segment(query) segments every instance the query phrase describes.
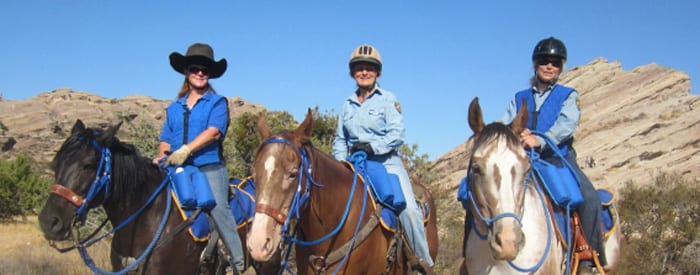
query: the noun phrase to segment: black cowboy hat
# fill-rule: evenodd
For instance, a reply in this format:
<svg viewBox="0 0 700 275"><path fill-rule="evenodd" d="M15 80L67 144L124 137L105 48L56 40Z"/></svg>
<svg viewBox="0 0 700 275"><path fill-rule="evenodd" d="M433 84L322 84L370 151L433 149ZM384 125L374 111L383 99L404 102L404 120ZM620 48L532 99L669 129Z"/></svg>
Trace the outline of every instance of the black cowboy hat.
<svg viewBox="0 0 700 275"><path fill-rule="evenodd" d="M185 55L175 52L173 52L169 55L170 63L174 70L182 74L186 75L185 71L189 65L201 65L207 67L209 70L209 78L213 79L222 76L227 67L227 62L225 58L223 58L218 61L214 61L214 56L213 49L208 44L196 43L189 46Z"/></svg>

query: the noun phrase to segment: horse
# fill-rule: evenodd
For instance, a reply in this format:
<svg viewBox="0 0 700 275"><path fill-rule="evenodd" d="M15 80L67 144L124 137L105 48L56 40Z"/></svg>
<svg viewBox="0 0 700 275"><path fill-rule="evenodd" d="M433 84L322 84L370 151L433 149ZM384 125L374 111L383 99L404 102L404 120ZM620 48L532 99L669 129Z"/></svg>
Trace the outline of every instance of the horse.
<svg viewBox="0 0 700 275"><path fill-rule="evenodd" d="M509 127L498 122L485 125L477 97L469 105L468 122L474 134L467 142L469 161L467 177L470 195L467 210L471 212L465 218L465 230L471 221L467 217L474 217L471 231L464 238L464 260L460 272L464 274L505 274L521 272L536 274L562 274L569 270L566 265L567 258L566 245L556 234L549 199L535 180L530 176L531 164L519 137L526 127L528 119L527 107L525 103ZM604 269L604 273L615 273L619 259L620 230L616 230L604 241L608 262ZM576 266L569 271L576 272ZM581 269L579 273L590 271Z"/></svg>
<svg viewBox="0 0 700 275"><path fill-rule="evenodd" d="M354 173L346 165L313 146L310 141L313 121L310 108L303 122L293 131L286 131L273 135L268 127L264 115L260 116L257 127L263 142L257 150L252 170L257 187L256 200L256 212L248 238L248 249L255 260L264 261L292 241L294 245L298 274L316 274L328 272L351 274L405 274L412 271L406 253L389 253L395 234L376 226L377 215L365 199L366 189L362 184L354 181ZM438 240L434 205L431 193L425 187L420 186L432 214L425 227L431 257L436 258ZM288 227L295 224L296 230L288 233Z"/></svg>
<svg viewBox="0 0 700 275"><path fill-rule="evenodd" d="M81 120L76 120L69 137L63 142L52 163L55 174L55 183L39 216L39 222L45 238L52 243L73 238L77 248L81 247L73 233L77 224L84 220L88 210L102 206L108 219L115 228L111 242L110 262L114 271L144 274L196 274L200 271L200 257L207 241L195 241L188 231L178 209L172 206L166 173L149 159L141 156L133 145L119 141L116 135L121 123L109 127L104 131L93 128L86 128ZM280 268L273 263L260 267L261 273L273 273ZM102 271L93 262L80 251L87 265L94 271ZM206 272L215 273L218 266L209 265ZM248 228L238 229L243 241Z"/></svg>

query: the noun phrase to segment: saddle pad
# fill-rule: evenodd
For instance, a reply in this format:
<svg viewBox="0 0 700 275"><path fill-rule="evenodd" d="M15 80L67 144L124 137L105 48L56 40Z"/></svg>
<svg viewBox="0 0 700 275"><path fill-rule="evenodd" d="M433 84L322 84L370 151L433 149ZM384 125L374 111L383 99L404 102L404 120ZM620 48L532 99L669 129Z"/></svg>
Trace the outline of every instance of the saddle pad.
<svg viewBox="0 0 700 275"><path fill-rule="evenodd" d="M232 196L230 197L229 204L237 224L237 229L242 228L252 221L254 214L255 203L254 199L255 193L255 186L252 177L241 179L235 178L230 180L229 184ZM201 212L187 230L196 242L206 242L211 229L205 212ZM189 209L183 209L177 194L174 190L171 194L182 219L186 220L194 214L195 210Z"/></svg>
<svg viewBox="0 0 700 275"><path fill-rule="evenodd" d="M387 208L382 208L381 210L380 223L384 229L388 231L393 233L396 229L398 224L398 217L396 213L392 210ZM423 223L426 224L431 214L427 202L419 200L415 200L417 204L421 210L423 218Z"/></svg>
<svg viewBox="0 0 700 275"><path fill-rule="evenodd" d="M604 238L607 238L616 228L618 221L614 219L616 209L614 209L614 202L616 198L615 194L606 189L598 189L598 194L601 201L602 208L601 215L601 222L603 225L603 230ZM571 232L566 232L566 227L570 220L563 211L555 211L554 215L556 222L559 234L565 242L571 238Z"/></svg>
<svg viewBox="0 0 700 275"><path fill-rule="evenodd" d="M404 198L399 179L397 175L388 172L382 163L370 160L366 160L354 163L347 161L343 162L354 172L358 173L363 182L369 183L370 188L373 194L375 200L385 207L393 209L398 212L402 211L406 206L406 199Z"/></svg>
<svg viewBox="0 0 700 275"><path fill-rule="evenodd" d="M210 228L207 216L204 212L201 212L195 219L188 229L189 234L193 237L193 240L197 242L204 242L208 241L208 237L210 232ZM195 213L195 210L189 209L183 209L182 205L181 205L176 193L173 191L171 191L171 195L179 214L183 221L187 220L190 217Z"/></svg>
<svg viewBox="0 0 700 275"><path fill-rule="evenodd" d="M252 219L255 213L255 185L251 176L243 179L234 178L230 180L229 185L232 196L229 202L231 208L239 229L245 226L252 221Z"/></svg>

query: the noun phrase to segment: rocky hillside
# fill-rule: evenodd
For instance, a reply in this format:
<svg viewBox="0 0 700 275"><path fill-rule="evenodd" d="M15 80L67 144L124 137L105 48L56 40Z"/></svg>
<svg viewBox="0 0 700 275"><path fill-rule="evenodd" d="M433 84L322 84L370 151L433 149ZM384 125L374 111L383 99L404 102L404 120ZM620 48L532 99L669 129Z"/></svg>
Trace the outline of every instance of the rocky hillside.
<svg viewBox="0 0 700 275"><path fill-rule="evenodd" d="M21 152L25 152L38 163L47 163L51 160L77 119L81 119L89 127L103 127L125 121L120 130L120 138L128 142L130 134L147 129L154 129L158 132L162 126L165 114L165 108L170 104L171 100L158 100L147 96L137 95L128 96L121 99L112 99L81 91L73 91L69 89L59 89L47 93L43 93L29 99L20 101L0 101L0 157L6 160ZM232 119L245 112L251 112L256 113L265 109L262 105L249 103L239 97L229 97L228 101Z"/></svg>
<svg viewBox="0 0 700 275"><path fill-rule="evenodd" d="M620 188L627 180L644 185L653 176L661 172L671 172L700 180L700 96L690 94L690 78L684 73L653 64L643 66L624 72L620 63L599 58L583 66L575 67L563 74L561 82L579 90L582 115L581 125L575 135L575 145L579 155L579 164L583 165L586 157L595 161L595 166L585 167L585 171L597 186ZM26 152L39 163L47 163L51 158L78 117L88 125L106 126L121 121L129 121L122 128L122 139L128 142L130 133L145 129L160 129L164 116L164 108L172 101L154 99L148 96L134 95L119 99L106 98L86 92L67 89L59 89L20 101L0 101L0 157L7 159L21 152ZM439 174L439 180L430 184L437 191L452 191L464 175L466 164L466 149L463 143L433 162L433 170ZM232 118L246 112L258 112L265 109L262 105L249 103L239 97L230 97L229 101Z"/></svg>
<svg viewBox="0 0 700 275"><path fill-rule="evenodd" d="M639 184L649 184L651 178L661 172L675 173L700 181L700 96L690 94L690 79L687 74L653 64L637 67L630 71L624 71L620 63L599 58L583 66L573 68L562 75L561 83L576 88L580 94L581 122L575 136L575 147L578 153L579 163L596 186L617 189L629 181ZM433 162L433 169L440 174L438 181L432 185L441 190L455 190L459 180L465 175L467 159L464 142ZM595 166L585 166L586 158L593 160Z"/></svg>
<svg viewBox="0 0 700 275"><path fill-rule="evenodd" d="M619 189L629 180L637 184L649 184L654 176L662 172L678 174L700 182L700 96L690 94L690 77L683 73L651 63L625 72L619 62L609 62L604 59L596 59L586 65L572 68L562 75L561 83L577 88L580 94L579 105L582 111L581 125L575 135L575 146L579 154L579 164L584 165L586 157L592 159L596 165L585 166L584 170L597 186ZM49 162L77 119L81 119L89 126L106 126L121 121L129 121L122 126L121 139L129 142L129 136L137 131L159 130L163 122L165 107L171 102L137 95L114 100L85 92L60 89L20 101L0 101L0 157L7 160L24 151L39 164ZM440 246L439 264L449 266L461 253L461 236L464 211L455 199L458 182L465 175L467 160L465 144L463 143L433 162L433 169L438 175L438 180L428 184L437 199ZM244 112L258 112L265 109L262 105L249 103L238 97L230 97L231 117L236 117Z"/></svg>

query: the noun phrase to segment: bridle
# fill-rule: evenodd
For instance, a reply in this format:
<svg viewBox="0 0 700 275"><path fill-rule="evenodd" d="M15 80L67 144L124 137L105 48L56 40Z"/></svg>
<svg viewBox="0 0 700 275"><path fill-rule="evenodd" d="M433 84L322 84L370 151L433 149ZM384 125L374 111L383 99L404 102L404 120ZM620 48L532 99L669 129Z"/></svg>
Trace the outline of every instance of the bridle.
<svg viewBox="0 0 700 275"><path fill-rule="evenodd" d="M285 230L288 229L290 218L291 215L298 219L300 214L299 209L309 201L312 186L321 187L323 186L313 181L311 163L309 160L309 154L305 148L296 146L287 140L279 137L273 137L263 142L262 146L273 143L277 143L293 147L299 156L300 162L298 171L300 172L297 178L297 186L292 203L291 202L289 213L287 213L271 205L260 203L256 203L255 210L256 213L261 213L269 216L282 225ZM306 184L302 191L303 182L302 178L306 178Z"/></svg>
<svg viewBox="0 0 700 275"><path fill-rule="evenodd" d="M165 188L169 193L171 178L172 177L169 173L141 207L119 224L114 226L113 229L97 238L93 238L106 223L108 218L99 226L86 238L81 240L79 234L79 230L73 230L72 236L74 244L72 247L64 248L58 248L54 242L50 243L51 246L63 253L77 248L84 262L94 273L105 274L124 274L133 269L145 260L155 247L163 232L167 223L172 204L172 197L166 195L166 204L162 218L159 224L152 240L135 260L121 270L114 272L108 272L97 267L94 261L89 255L86 248L121 229L132 221L146 209ZM81 196L68 188L57 183L52 186L50 193L56 195L65 199L76 207L75 213L72 225L75 225L79 221L84 224L88 213L91 208L91 203L99 194L103 194L103 200L98 205L102 205L110 197L112 173L112 156L111 152L107 146L102 146L93 138L91 143L100 153L100 160L95 178L91 184L86 196ZM179 232L179 230L171 232L171 234Z"/></svg>
<svg viewBox="0 0 700 275"><path fill-rule="evenodd" d="M75 214L77 219L83 223L84 223L87 217L87 213L91 209L90 204L99 194L103 194L103 201L99 205L105 202L110 195L111 189L112 165L112 157L111 152L108 147L99 145L96 140L92 140L91 144L100 152L100 160L95 178L91 184L86 196L81 196L72 190L58 183L54 183L49 192L65 199L70 203L76 207Z"/></svg>
<svg viewBox="0 0 700 275"><path fill-rule="evenodd" d="M472 223L472 230L481 240L487 240L492 231L493 223L504 218L510 217L516 220L522 228L522 217L513 212L506 212L500 213L490 218L485 217L479 209L479 204L473 195L471 185L472 184L467 184L467 190L468 198L481 221L486 224L488 230L487 234L481 233L476 226ZM544 262L547 257L551 243L551 237L547 238L546 248L537 263L531 267L525 268L518 266L511 261L507 263L514 269L520 272L527 273L538 270ZM540 186L535 183L534 185L545 213L545 219L547 222L548 234L550 237L553 233L552 228L551 214L548 210L544 196ZM527 191L530 183L535 181L536 176L534 171L532 168L526 173L528 174L523 185L523 191ZM470 157L467 175L467 182L471 183L472 168L472 157ZM521 213L525 212L524 203L521 207ZM473 219L471 222L474 223Z"/></svg>
<svg viewBox="0 0 700 275"><path fill-rule="evenodd" d="M263 142L262 146L272 143L280 143L294 148L298 155L300 160L297 181L297 187L289 209L289 213L285 214L283 211L266 204L256 203L255 212L265 214L269 216L282 225L283 247L287 246L287 251L286 256L290 254L292 243L303 246L312 246L325 241L339 233L348 217L352 204L358 180L358 172L354 173L351 190L343 215L336 227L330 232L316 240L308 241L296 238L296 228L290 228L292 218L300 219L300 211L309 201L312 187L324 188L324 186L314 181L312 174L312 164L308 152L306 148L297 146L284 138L276 137L272 137ZM345 260L354 246L356 241L360 242L365 239L359 240L355 239L359 231L362 220L358 220L353 236L347 243L339 248L346 252L340 253L333 251L329 254L339 257L327 257L312 255L310 257L312 265L317 273L322 273L327 268L327 264ZM361 215L365 212L365 207L367 204L367 192L363 192L363 200L362 204ZM285 268L287 259L283 259L283 268ZM364 225L374 227L371 222ZM339 264L337 270L343 265ZM305 182L302 178L306 178Z"/></svg>

